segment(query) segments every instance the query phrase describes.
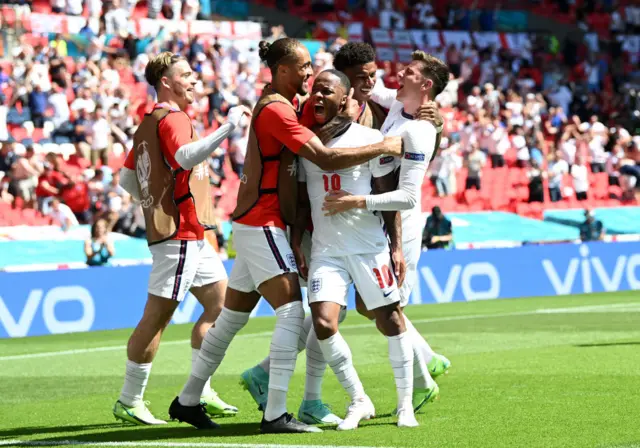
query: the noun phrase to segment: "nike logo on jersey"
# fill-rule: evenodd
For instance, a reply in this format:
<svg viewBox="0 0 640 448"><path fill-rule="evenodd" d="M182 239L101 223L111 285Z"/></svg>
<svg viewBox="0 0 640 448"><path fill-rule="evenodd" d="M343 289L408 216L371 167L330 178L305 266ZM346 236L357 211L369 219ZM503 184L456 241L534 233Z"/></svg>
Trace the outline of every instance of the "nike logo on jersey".
<svg viewBox="0 0 640 448"><path fill-rule="evenodd" d="M383 293L383 295L385 298L392 294L395 290L391 290L393 291L389 291L388 293Z"/></svg>
<svg viewBox="0 0 640 448"><path fill-rule="evenodd" d="M411 153L405 152L404 157L406 159L416 161L425 161L425 154L415 153Z"/></svg>

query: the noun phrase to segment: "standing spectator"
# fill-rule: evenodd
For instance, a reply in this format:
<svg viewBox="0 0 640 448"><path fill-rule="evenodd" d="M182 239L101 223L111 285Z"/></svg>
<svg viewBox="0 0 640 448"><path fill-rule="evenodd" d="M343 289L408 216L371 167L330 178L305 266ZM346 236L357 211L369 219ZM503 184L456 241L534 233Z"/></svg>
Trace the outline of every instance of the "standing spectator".
<svg viewBox="0 0 640 448"><path fill-rule="evenodd" d="M527 172L527 176L529 180L529 196L528 203L537 202L544 202L544 193L543 180L544 174L540 167L538 161L535 159L531 159L531 166Z"/></svg>
<svg viewBox="0 0 640 448"><path fill-rule="evenodd" d="M428 218L423 232L422 243L423 249L437 249L448 248L451 244L453 239L451 222L444 216L439 206L435 206L432 210L432 214Z"/></svg>
<svg viewBox="0 0 640 448"><path fill-rule="evenodd" d="M112 0L109 10L104 14L105 28L107 34L114 34L118 35L123 34L127 35L128 29L129 12L125 8L121 8L121 4L120 0Z"/></svg>
<svg viewBox="0 0 640 448"><path fill-rule="evenodd" d="M6 99L5 95L1 92L2 86L2 82L0 82L0 142L7 141L9 138L9 134L7 124L7 119L9 108L6 103ZM0 76L2 75L1 68L0 69Z"/></svg>
<svg viewBox="0 0 640 448"><path fill-rule="evenodd" d="M28 96L28 102L31 113L31 119L34 125L34 127L39 129L43 128L45 114L47 107L48 96L46 92L44 92L40 84L35 84Z"/></svg>
<svg viewBox="0 0 640 448"><path fill-rule="evenodd" d="M24 206L27 208L35 208L35 190L38 182L38 178L44 170L38 159L32 146L27 147L25 155L17 159L14 165L12 177L15 184L15 190L18 196L24 200Z"/></svg>
<svg viewBox="0 0 640 448"><path fill-rule="evenodd" d="M46 215L52 198L60 194L62 189L71 183L68 178L60 169L60 163L55 153L48 153L45 158L44 171L38 180L38 184L36 188L36 194L39 210Z"/></svg>
<svg viewBox="0 0 640 448"><path fill-rule="evenodd" d="M63 128L68 128L68 132L64 131L60 133L72 133L71 125L69 124L70 116L70 110L65 91L60 85L53 83L52 88L53 93L49 96L48 101L53 110L53 115L51 120L55 129L59 131Z"/></svg>
<svg viewBox="0 0 640 448"><path fill-rule="evenodd" d="M6 176L11 170L13 166L17 159L16 155L13 148L14 144L5 141L5 142L0 143L0 173Z"/></svg>
<svg viewBox="0 0 640 448"><path fill-rule="evenodd" d="M585 242L590 241L600 241L604 239L605 231L604 227L601 221L595 219L594 211L587 209L585 211L585 221L579 226L580 232L580 237L581 241Z"/></svg>
<svg viewBox="0 0 640 448"><path fill-rule="evenodd" d="M555 151L550 154L547 174L549 181L549 189L550 201L555 202L562 200L561 186L564 175L568 173L569 167L566 161L562 159L562 155L560 151Z"/></svg>
<svg viewBox="0 0 640 448"><path fill-rule="evenodd" d="M470 189L473 187L479 191L481 188L481 180L482 170L486 163L486 156L478 147L477 143L472 143L472 150L467 159L466 164L468 171L465 187L465 189Z"/></svg>
<svg viewBox="0 0 640 448"><path fill-rule="evenodd" d="M113 243L109 238L107 226L107 222L103 219L99 219L91 226L91 237L85 241L85 254L87 258L87 265L92 266L102 266L108 263L108 260L115 255L115 249Z"/></svg>
<svg viewBox="0 0 640 448"><path fill-rule="evenodd" d="M571 175L573 178L574 189L576 193L576 198L580 201L586 200L588 197L589 184L588 173L588 169L584 162L584 157L579 154L576 157L575 164L571 168Z"/></svg>
<svg viewBox="0 0 640 448"><path fill-rule="evenodd" d="M380 27L384 29L397 29L401 30L405 29L405 18L404 14L396 9L396 2L393 0L383 0L383 8L380 12L379 19Z"/></svg>
<svg viewBox="0 0 640 448"><path fill-rule="evenodd" d="M97 106L94 112L92 121L89 127L90 132L88 136L91 146L91 163L94 168L97 168L98 159L100 160L103 166L108 165L108 152L111 134L111 128L109 122L106 117L104 110L101 106Z"/></svg>
<svg viewBox="0 0 640 448"><path fill-rule="evenodd" d="M48 210L47 216L51 217L54 223L62 228L63 231L68 231L70 227L75 226L79 224L77 218L69 207L61 202L59 198L54 197L51 202L51 206L49 212Z"/></svg>

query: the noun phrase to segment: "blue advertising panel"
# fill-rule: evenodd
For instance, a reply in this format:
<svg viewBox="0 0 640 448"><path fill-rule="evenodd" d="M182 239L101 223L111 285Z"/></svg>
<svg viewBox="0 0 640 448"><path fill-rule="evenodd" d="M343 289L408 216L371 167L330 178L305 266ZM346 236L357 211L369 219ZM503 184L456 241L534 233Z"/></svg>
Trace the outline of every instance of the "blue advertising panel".
<svg viewBox="0 0 640 448"><path fill-rule="evenodd" d="M562 244L545 246L528 246L507 249L443 250L424 252L418 266L418 281L411 298L412 304L559 295L609 291L640 290L640 242L617 243ZM128 267L103 267L86 269L32 272L0 272L0 338L29 336L134 327L141 316L145 301L150 265ZM180 305L173 318L173 323L195 322L203 309L190 293ZM274 315L268 304L262 300L252 315L257 316ZM353 292L348 300L351 309L354 305ZM227 261L224 266L230 271L233 261Z"/></svg>

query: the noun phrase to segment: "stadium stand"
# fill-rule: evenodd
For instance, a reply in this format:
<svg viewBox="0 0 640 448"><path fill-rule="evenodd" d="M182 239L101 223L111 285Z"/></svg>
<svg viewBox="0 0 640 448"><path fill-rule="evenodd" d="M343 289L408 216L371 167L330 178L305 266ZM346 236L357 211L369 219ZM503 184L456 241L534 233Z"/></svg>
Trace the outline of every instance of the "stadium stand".
<svg viewBox="0 0 640 448"><path fill-rule="evenodd" d="M446 212L503 211L541 220L547 210L610 207L636 205L640 156L637 68L639 36L628 34L638 32L636 2L621 2L608 21L597 19L604 11L585 2L503 2L501 10L552 14L556 20L579 24L588 32L583 41L562 43L548 36L496 31L496 10L490 1L459 2L453 6L440 2L366 2L360 7L346 0L327 2L259 0L262 5L288 8L289 13L318 20L313 36L325 39L314 53L316 71L331 66L332 54L346 39L369 40L378 52L381 78L388 87L397 87L397 74L414 48L422 48L448 61L454 75L439 100L445 120L444 140L423 187L423 211L438 205ZM155 5L109 3L104 10L91 5L36 0L29 6L2 6L4 56L0 60L0 174L3 178L0 200L0 226L49 224L46 199L59 194L83 224L102 216L117 221L124 192L108 185L130 147L133 130L154 101L142 75L148 55L166 49L186 54L199 75L198 98L189 112L203 135L216 129L230 106L242 102L251 106L270 75L258 59L255 49L261 26L248 22L168 21L151 19ZM242 168L246 127L231 138L210 162L210 176L221 218L225 219L234 207ZM164 10L156 17L193 17L190 1ZM382 16L389 8L400 15L390 21ZM95 152L108 147L106 160L100 161ZM282 27L273 27L271 39L283 34ZM330 10L320 11L322 4L332 4ZM47 188L53 179L57 184L55 191Z"/></svg>

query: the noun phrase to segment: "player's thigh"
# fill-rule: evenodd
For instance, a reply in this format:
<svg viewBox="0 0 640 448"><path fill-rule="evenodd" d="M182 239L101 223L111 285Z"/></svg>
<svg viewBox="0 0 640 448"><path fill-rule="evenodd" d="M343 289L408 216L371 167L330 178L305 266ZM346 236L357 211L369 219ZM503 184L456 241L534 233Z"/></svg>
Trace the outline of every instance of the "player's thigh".
<svg viewBox="0 0 640 448"><path fill-rule="evenodd" d="M198 266L199 252L196 241L169 240L164 242L152 245L149 249L152 255L152 268L149 279L148 293L152 295L179 302L183 300L186 293L192 286Z"/></svg>
<svg viewBox="0 0 640 448"><path fill-rule="evenodd" d="M375 254L363 254L346 257L349 271L353 279L356 288L360 294L366 307L369 311L399 302L400 298L397 282L393 273L391 265L391 259L389 253L385 251Z"/></svg>
<svg viewBox="0 0 640 448"><path fill-rule="evenodd" d="M261 296L257 291L244 292L234 289L229 286L226 290L224 305L225 308L233 311L251 313L257 304Z"/></svg>
<svg viewBox="0 0 640 448"><path fill-rule="evenodd" d="M347 307L347 298L348 288L352 280L343 257L316 257L311 260L309 272L309 278L307 294L310 306L317 302L330 302L335 303L342 307Z"/></svg>
<svg viewBox="0 0 640 448"><path fill-rule="evenodd" d="M404 307L409 304L410 295L418 280L417 266L421 253L421 240L417 240L413 242L403 245L403 252L405 257L406 267L406 273L404 282L400 289L401 306Z"/></svg>
<svg viewBox="0 0 640 448"><path fill-rule="evenodd" d="M373 312L369 311L364 303L364 302L358 290L356 288L355 295L355 306L358 313L363 316L371 320L375 319Z"/></svg>

